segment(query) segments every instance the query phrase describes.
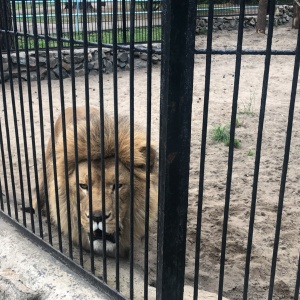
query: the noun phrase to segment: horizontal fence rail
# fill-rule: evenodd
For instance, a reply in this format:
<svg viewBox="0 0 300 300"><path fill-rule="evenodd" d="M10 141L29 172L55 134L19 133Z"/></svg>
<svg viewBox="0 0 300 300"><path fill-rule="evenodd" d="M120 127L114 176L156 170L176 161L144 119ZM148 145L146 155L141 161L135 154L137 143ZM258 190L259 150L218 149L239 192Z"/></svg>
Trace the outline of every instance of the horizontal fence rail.
<svg viewBox="0 0 300 300"><path fill-rule="evenodd" d="M72 25L73 39L83 41L83 29L84 25L83 2L78 0L68 3L68 1L60 1L59 17L56 8L55 1L35 1L33 6L32 1L24 1L11 1L11 8L14 12L15 16L15 21L12 30L19 35L18 41L20 50L25 48L25 39L23 35L25 32L30 35L34 33L33 22L35 17L36 21L36 28L38 36L43 36L47 35L53 39L49 45L52 49L56 47L57 27L57 18L61 19L62 26L60 39L69 39L71 30L69 25ZM148 19L148 0L136 1L135 18L130 21L130 0L118 1L116 15L117 13L117 37L118 43L129 44L130 24L135 23L135 42L147 43ZM86 15L88 39L89 42L97 42L97 31L100 29L97 22L98 14L101 14L101 20L102 39L103 43L112 43L113 9L113 0L100 1L86 1ZM152 26L152 41L157 42L161 41L161 1L152 1L153 10L151 16ZM228 3L216 3L214 6L214 16L238 16L240 12L239 5ZM198 1L197 6L197 17L208 17L208 4L204 1ZM245 15L252 15L256 16L258 12L258 6L250 1L245 8ZM33 37L28 39L28 47L33 50L34 47ZM39 48L45 48L44 39L39 39ZM276 3L279 5L292 5L292 2L288 2ZM63 47L69 47L69 43L65 43Z"/></svg>
<svg viewBox="0 0 300 300"><path fill-rule="evenodd" d="M204 299L211 297L222 299L299 299L300 272L299 249L299 181L300 145L299 100L300 30L289 25L274 28L276 2L269 1L269 19L266 36L245 29L243 21L254 3L243 0L238 4L220 4L215 1L127 1L33 1L0 1L0 13L6 17L0 20L0 171L0 222L8 221L24 234L89 281L112 299ZM214 19L224 9L237 12L240 21L237 30L219 33L214 31ZM195 35L196 19L204 12L207 19L207 32L203 35Z"/></svg>

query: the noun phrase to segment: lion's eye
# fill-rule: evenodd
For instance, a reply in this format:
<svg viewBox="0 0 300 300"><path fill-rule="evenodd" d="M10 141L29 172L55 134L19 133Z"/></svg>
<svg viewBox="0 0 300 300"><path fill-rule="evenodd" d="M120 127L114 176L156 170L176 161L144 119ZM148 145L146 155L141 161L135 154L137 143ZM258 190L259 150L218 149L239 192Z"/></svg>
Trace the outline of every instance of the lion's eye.
<svg viewBox="0 0 300 300"><path fill-rule="evenodd" d="M119 183L118 186L119 190L123 185ZM116 186L114 183L113 188L113 192L115 190Z"/></svg>
<svg viewBox="0 0 300 300"><path fill-rule="evenodd" d="M86 184L79 184L80 188L84 190L88 190L88 185Z"/></svg>

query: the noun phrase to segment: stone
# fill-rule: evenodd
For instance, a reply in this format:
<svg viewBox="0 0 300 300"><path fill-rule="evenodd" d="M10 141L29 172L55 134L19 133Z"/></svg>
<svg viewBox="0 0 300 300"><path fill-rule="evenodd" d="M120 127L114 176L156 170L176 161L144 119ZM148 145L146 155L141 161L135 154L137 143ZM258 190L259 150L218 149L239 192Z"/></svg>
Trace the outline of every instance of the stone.
<svg viewBox="0 0 300 300"><path fill-rule="evenodd" d="M29 73L30 81L37 81L37 75L36 71L33 71ZM23 71L21 73L21 78L27 81L28 81L28 77L27 72Z"/></svg>
<svg viewBox="0 0 300 300"><path fill-rule="evenodd" d="M222 31L224 28L224 24L220 24L219 26L218 24L218 29Z"/></svg>
<svg viewBox="0 0 300 300"><path fill-rule="evenodd" d="M47 75L47 68L41 67L40 70L40 77L41 79L45 79Z"/></svg>
<svg viewBox="0 0 300 300"><path fill-rule="evenodd" d="M30 72L30 80L33 81L37 81L37 73L35 72Z"/></svg>
<svg viewBox="0 0 300 300"><path fill-rule="evenodd" d="M84 52L84 50L82 49L74 49L74 54L78 56L82 56ZM70 50L69 53L67 54L70 54Z"/></svg>
<svg viewBox="0 0 300 300"><path fill-rule="evenodd" d="M94 62L93 69L98 70L99 68L99 64L98 60ZM104 61L104 60L103 59L103 61Z"/></svg>
<svg viewBox="0 0 300 300"><path fill-rule="evenodd" d="M105 54L108 52L112 51L110 50L112 49L103 47L102 50Z"/></svg>
<svg viewBox="0 0 300 300"><path fill-rule="evenodd" d="M141 60L137 60L135 63L135 68L139 69L142 68L146 68L147 66L147 61Z"/></svg>
<svg viewBox="0 0 300 300"><path fill-rule="evenodd" d="M4 74L2 75L4 75L2 80L1 75L0 73L0 83L7 81L9 78L9 73L8 72L4 72Z"/></svg>
<svg viewBox="0 0 300 300"><path fill-rule="evenodd" d="M7 54L2 54L2 61L3 63L7 63L8 61Z"/></svg>
<svg viewBox="0 0 300 300"><path fill-rule="evenodd" d="M249 23L251 26L255 26L256 24L256 22L254 18L252 18Z"/></svg>
<svg viewBox="0 0 300 300"><path fill-rule="evenodd" d="M120 52L117 57L119 61L120 60L122 62L127 62L128 58L128 53L124 52Z"/></svg>
<svg viewBox="0 0 300 300"><path fill-rule="evenodd" d="M109 60L108 60L104 58L103 61L103 66L106 67Z"/></svg>
<svg viewBox="0 0 300 300"><path fill-rule="evenodd" d="M120 68L124 68L126 66L126 62L122 62L122 61L118 63L118 65Z"/></svg>
<svg viewBox="0 0 300 300"><path fill-rule="evenodd" d="M109 61L107 61L107 63L105 67L105 73L108 74L113 72L113 64Z"/></svg>
<svg viewBox="0 0 300 300"><path fill-rule="evenodd" d="M39 51L39 57L46 57L47 55L46 51Z"/></svg>
<svg viewBox="0 0 300 300"><path fill-rule="evenodd" d="M2 64L3 70L4 72L8 71L8 63L4 63Z"/></svg>
<svg viewBox="0 0 300 300"><path fill-rule="evenodd" d="M49 52L49 58L54 58L56 54L56 52L50 51Z"/></svg>
<svg viewBox="0 0 300 300"><path fill-rule="evenodd" d="M112 61L113 60L113 56L110 52L106 52L105 55L106 56L102 56L108 60Z"/></svg>
<svg viewBox="0 0 300 300"><path fill-rule="evenodd" d="M27 69L25 66L19 66L19 70L16 65L15 65L12 70L12 75L15 79L16 78L19 76L19 71L22 73L26 73Z"/></svg>
<svg viewBox="0 0 300 300"><path fill-rule="evenodd" d="M152 58L152 63L155 64L159 63L161 59L157 56L159 55L153 55Z"/></svg>
<svg viewBox="0 0 300 300"><path fill-rule="evenodd" d="M46 65L46 61L47 61L46 57L40 56L38 60L39 65L41 66L42 65Z"/></svg>
<svg viewBox="0 0 300 300"><path fill-rule="evenodd" d="M74 64L75 70L83 69L84 65L84 63L77 63L79 64Z"/></svg>
<svg viewBox="0 0 300 300"><path fill-rule="evenodd" d="M59 67L55 67L57 68L53 69L53 71L56 77L59 78L60 78ZM68 78L69 76L65 69L62 68L62 79Z"/></svg>
<svg viewBox="0 0 300 300"><path fill-rule="evenodd" d="M85 70L83 69L78 69L80 70L75 70L74 75L75 73L75 77L84 76L85 74Z"/></svg>
<svg viewBox="0 0 300 300"><path fill-rule="evenodd" d="M75 64L78 63L82 62L84 59L84 58L83 54L74 54L74 62ZM71 63L71 56L69 55L65 55L63 58L64 61L68 63Z"/></svg>
<svg viewBox="0 0 300 300"><path fill-rule="evenodd" d="M199 26L204 27L205 25L205 20L201 19L199 21Z"/></svg>
<svg viewBox="0 0 300 300"><path fill-rule="evenodd" d="M92 69L89 73L90 76L98 76L99 72L98 71L93 69L93 71Z"/></svg>
<svg viewBox="0 0 300 300"><path fill-rule="evenodd" d="M95 62L93 61L92 61L88 63L88 69L90 70L94 69Z"/></svg>
<svg viewBox="0 0 300 300"><path fill-rule="evenodd" d="M70 72L71 69L71 65L67 63L64 61L62 61L62 67L68 72Z"/></svg>
<svg viewBox="0 0 300 300"><path fill-rule="evenodd" d="M229 23L231 28L235 28L237 24L236 21L237 20L232 19L234 20L229 21L231 22Z"/></svg>
<svg viewBox="0 0 300 300"><path fill-rule="evenodd" d="M56 80L57 78L54 72L52 70L50 73L50 79L52 80ZM45 78L48 79L48 77Z"/></svg>
<svg viewBox="0 0 300 300"><path fill-rule="evenodd" d="M141 53L140 55L140 59L145 60L143 61L147 61L148 56L147 53Z"/></svg>
<svg viewBox="0 0 300 300"><path fill-rule="evenodd" d="M25 53L23 52L22 51L19 55L19 61L16 54L14 52L11 56L11 61L15 64L19 63L18 64L26 66L27 64L27 58ZM36 59L33 57L29 56L28 62L30 67L35 67L36 65Z"/></svg>
<svg viewBox="0 0 300 300"><path fill-rule="evenodd" d="M53 57L49 59L50 63L50 68L53 69L56 67L58 60L58 59Z"/></svg>

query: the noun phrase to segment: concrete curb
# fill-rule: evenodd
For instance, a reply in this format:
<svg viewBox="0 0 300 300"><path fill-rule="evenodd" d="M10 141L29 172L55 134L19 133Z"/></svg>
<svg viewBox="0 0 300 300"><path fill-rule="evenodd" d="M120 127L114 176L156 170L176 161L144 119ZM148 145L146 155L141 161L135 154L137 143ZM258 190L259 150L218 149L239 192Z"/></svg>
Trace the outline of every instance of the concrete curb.
<svg viewBox="0 0 300 300"><path fill-rule="evenodd" d="M73 272L66 266L57 260L44 250L23 237L14 227L9 224L0 216L0 238L1 242L0 253L0 300L4 300L51 299L80 299L84 300L93 299L99 299L104 300L110 298L98 290L81 277Z"/></svg>

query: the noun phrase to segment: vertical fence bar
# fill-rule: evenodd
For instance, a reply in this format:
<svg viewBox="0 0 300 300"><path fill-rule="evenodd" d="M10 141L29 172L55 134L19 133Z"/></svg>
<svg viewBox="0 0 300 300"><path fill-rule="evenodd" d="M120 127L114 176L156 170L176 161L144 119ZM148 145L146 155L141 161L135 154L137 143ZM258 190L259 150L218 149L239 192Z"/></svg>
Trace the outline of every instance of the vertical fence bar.
<svg viewBox="0 0 300 300"><path fill-rule="evenodd" d="M25 227L27 226L26 217L25 207L24 190L23 175L22 164L20 148L20 140L19 136L17 120L16 111L15 101L12 102L14 108L13 109L15 124L15 135L17 151L18 162L19 170L19 175L21 198L22 210L23 220L23 224ZM14 41L16 50L16 54L17 62L19 62L20 57L19 52L18 38L16 18L16 11L15 2L12 2L12 6L14 35ZM18 72L18 81L19 91L20 101L22 104L23 100L23 93L21 75L20 69L20 65L19 63L17 64ZM25 126L23 118L22 120L22 121ZM10 76L12 75L10 72ZM11 71L11 66L10 69Z"/></svg>
<svg viewBox="0 0 300 300"><path fill-rule="evenodd" d="M150 197L150 156L151 134L151 121L152 93L151 89L152 85L152 50L153 52L152 43L152 15L153 17L152 8L153 0L149 0L148 13L147 18L148 24L147 41L147 110L146 147L146 182L145 205L145 239L144 243L145 247L144 260L144 299L147 300L148 298L148 263L149 255L148 251L149 245L149 219Z"/></svg>
<svg viewBox="0 0 300 300"><path fill-rule="evenodd" d="M69 252L69 256L72 260L73 258L72 230L70 219L70 194L69 189L68 166L67 143L66 131L65 108L64 85L63 83L62 50L63 43L61 38L62 36L61 1L55 1L56 24L57 30L57 39L56 37L57 42L58 64L58 68L60 88L60 102L62 126L62 131L64 154L64 165L66 192L66 201L68 224L68 232ZM57 214L60 213L57 206Z"/></svg>
<svg viewBox="0 0 300 300"><path fill-rule="evenodd" d="M30 126L31 141L34 173L34 177L36 193L37 202L38 220L39 227L40 237L43 238L43 231L42 216L39 195L38 171L37 164L36 145L35 130L34 118L33 105L32 92L30 72L28 45L27 31L26 16L26 11L25 2L22 2L23 21L25 41L26 66L26 71L27 81L29 106Z"/></svg>
<svg viewBox="0 0 300 300"><path fill-rule="evenodd" d="M0 179L0 210L4 211L4 203L3 199L2 184ZM0 143L1 145L1 141L0 139Z"/></svg>
<svg viewBox="0 0 300 300"><path fill-rule="evenodd" d="M298 300L299 299L300 285L300 255L299 253L298 261L298 265L297 274L296 283L295 287L294 300Z"/></svg>
<svg viewBox="0 0 300 300"><path fill-rule="evenodd" d="M195 33L196 1L173 1L169 0L163 2L162 25L163 32L162 39L161 92L160 121L159 174L159 199L158 232L157 291L157 299L170 299L174 300L183 298L185 259L186 233L188 197L190 150L191 128L191 118L193 83Z"/></svg>
<svg viewBox="0 0 300 300"><path fill-rule="evenodd" d="M275 235L273 251L271 272L270 277L270 282L269 289L268 300L271 300L273 295L275 276L277 259L279 243L280 235L282 214L283 208L284 197L285 191L286 179L288 168L291 141L293 124L295 103L296 99L297 90L299 74L300 56L300 24L299 24L297 41L295 61L294 64L293 79L292 84L291 97L289 111L286 138L285 147L285 151L282 169L281 181L279 195L277 215Z"/></svg>
<svg viewBox="0 0 300 300"><path fill-rule="evenodd" d="M242 50L243 36L243 32L245 5L245 0L242 0L240 4L239 26L238 31L237 49L236 56L235 74L234 81L234 86L232 106L231 120L230 133L230 140L228 158L228 167L227 174L226 191L225 198L224 215L223 224L222 239L222 243L220 265L219 284L218 299L221 300L222 298L224 280L225 262L226 247L229 212L230 197L232 177L233 162L234 146L234 140L236 121L237 107L239 87Z"/></svg>
<svg viewBox="0 0 300 300"><path fill-rule="evenodd" d="M247 294L248 290L250 267L251 253L252 247L252 243L254 227L255 213L256 207L257 193L259 173L261 152L262 138L264 122L265 111L267 95L268 83L270 67L271 57L271 50L273 34L275 7L275 1L272 1L271 5L271 9L269 19L268 35L267 40L265 63L265 67L263 81L260 112L257 138L255 162L253 181L252 196L250 216L249 224L248 237L246 259L244 282L243 300L246 300L248 296Z"/></svg>
<svg viewBox="0 0 300 300"><path fill-rule="evenodd" d="M83 0L82 4L83 12L83 34L84 66L84 76L85 98L85 102L86 124L86 128L87 150L87 154L88 176L88 188L89 204L89 208L90 236L90 246L91 254L90 252L91 267L91 271L94 275L95 272L94 257L93 238L92 236L93 230L93 214L92 183L91 159L91 145L90 136L91 138L90 129L90 111L89 104L90 106L89 95L89 88L88 53L88 44L87 21L87 1Z"/></svg>
<svg viewBox="0 0 300 300"><path fill-rule="evenodd" d="M98 31L97 29L98 35L98 59L99 71L98 73L99 83L100 119L100 152L105 158L105 154L104 135L104 108L103 77L102 66L103 62L102 51L102 9L100 5L97 5L97 23ZM103 218L102 224L103 226L103 255L102 253L103 259L103 270L102 277L104 282L107 282L107 267L106 244L106 218ZM105 194L105 160L101 158L101 181L102 215L104 216L106 215Z"/></svg>
<svg viewBox="0 0 300 300"><path fill-rule="evenodd" d="M114 123L115 133L115 186L119 187L119 165L118 160L119 160L118 131L118 86L117 71L118 73L117 66L117 36L118 2L117 0L113 0L113 34L112 32L113 38L113 79L114 101L114 119L115 125ZM120 289L119 271L120 267L119 256L120 252L119 245L119 189L117 188L115 189L116 211L116 290L119 291Z"/></svg>
<svg viewBox="0 0 300 300"><path fill-rule="evenodd" d="M135 17L135 0L132 0L130 7L130 47L129 51L130 59L130 299L134 299L134 267L133 269L134 261L134 58L134 49Z"/></svg>
<svg viewBox="0 0 300 300"><path fill-rule="evenodd" d="M126 10L126 0L122 0L122 27L123 39L123 43L126 44L127 42L127 33L126 35L127 28L126 21L127 23Z"/></svg>
<svg viewBox="0 0 300 300"><path fill-rule="evenodd" d="M11 212L9 196L8 189L8 182L7 177L6 166L4 150L3 139L1 121L0 123L0 141L1 157L3 170L4 184L5 192L5 196L7 207L7 213L10 217L11 216ZM0 58L1 56L1 47L0 49ZM2 64L1 65L2 67ZM3 209L4 211L4 208Z"/></svg>
<svg viewBox="0 0 300 300"><path fill-rule="evenodd" d="M33 14L33 22L34 42L36 65L37 84L38 94L39 112L40 134L41 141L42 163L42 167L44 186L44 191L45 195L48 195L48 188L46 170L45 146L44 130L43 103L40 80L41 76L40 77L39 60L39 54L38 33L36 11L36 1L32 0ZM46 196L47 218L49 243L52 244L52 237L50 217L49 210L49 206L48 199Z"/></svg>
<svg viewBox="0 0 300 300"><path fill-rule="evenodd" d="M83 254L82 245L81 222L80 199L79 181L78 160L78 152L77 129L77 114L76 107L77 103L76 98L76 89L75 70L74 47L74 39L73 20L73 16L72 1L68 0L68 7L70 8L68 12L68 16L69 22L68 21L69 29L70 48L71 76L71 80L72 100L73 112L74 146L75 168L76 195L76 201L77 217L78 235L79 257L80 264L83 268Z"/></svg>
<svg viewBox="0 0 300 300"><path fill-rule="evenodd" d="M210 0L209 3L208 21L207 44L206 62L205 81L205 90L204 97L203 114L202 129L201 150L200 167L199 180L198 197L197 220L196 242L195 251L195 261L194 284L194 300L198 299L199 272L200 264L200 248L201 236L202 214L204 183L205 160L206 152L207 129L208 125L208 110L209 106L210 86L211 71L212 45L213 20L214 10L214 5L213 0Z"/></svg>
<svg viewBox="0 0 300 300"><path fill-rule="evenodd" d="M28 187L29 202L31 219L31 224L32 230L35 234L35 224L32 207L32 192L31 190L32 188L30 176L31 173L29 163L28 149L27 138L25 123L25 115L24 104L22 100L23 99L20 99L21 109L22 120L23 130L24 148L26 164L27 188ZM27 78L29 73L28 68L29 68L28 41L27 28L26 17L25 2L22 2L23 25L24 39L24 44L26 59L26 70ZM27 81L28 92L28 96L29 104L32 100L32 95L31 91L30 76ZM30 124L29 127L31 129Z"/></svg>
<svg viewBox="0 0 300 300"><path fill-rule="evenodd" d="M59 203L58 192L57 170L56 165L55 137L54 128L53 102L52 89L51 76L50 59L49 46L49 42L48 29L49 31L48 22L48 17L47 0L43 0L44 27L45 39L46 56L47 76L48 95L49 99L49 103L50 125L51 138L52 148L53 174L54 180L55 196L57 212L57 223L58 241L59 249L62 253L62 244L61 227ZM46 200L47 220L50 220L50 214L49 201Z"/></svg>
<svg viewBox="0 0 300 300"><path fill-rule="evenodd" d="M18 222L19 220L17 202L16 196L15 179L13 164L13 160L11 147L10 128L8 116L7 102L6 96L3 100L3 106L6 134L8 158L10 169L10 173L12 193L14 208L15 218ZM10 38L8 19L8 14L6 4L3 5L4 11L5 18L4 26L6 30L5 39L7 47L6 49L8 61L9 61L8 65L9 73L9 81L10 85L11 99L13 110L14 127L15 131L16 137L18 137L17 123L16 116L15 98L14 89L14 85L12 75L11 52L10 46L12 45ZM18 138L16 141L17 145L17 149L19 149L19 143ZM21 168L20 163L19 159L19 168ZM23 179L19 177L20 180L24 180ZM5 78L2 75L1 78ZM1 51L0 55L2 55Z"/></svg>
<svg viewBox="0 0 300 300"><path fill-rule="evenodd" d="M5 197L7 204L7 212L10 217L11 215L10 199L9 195L8 184L7 176L6 165L4 149L4 145L2 131L1 118L0 121L0 139L1 157L3 169L3 173L5 188ZM3 64L2 55L2 51L0 46L0 74L1 78L4 78ZM6 83L2 82L2 95L3 101L5 104L6 100L6 93L5 84Z"/></svg>

